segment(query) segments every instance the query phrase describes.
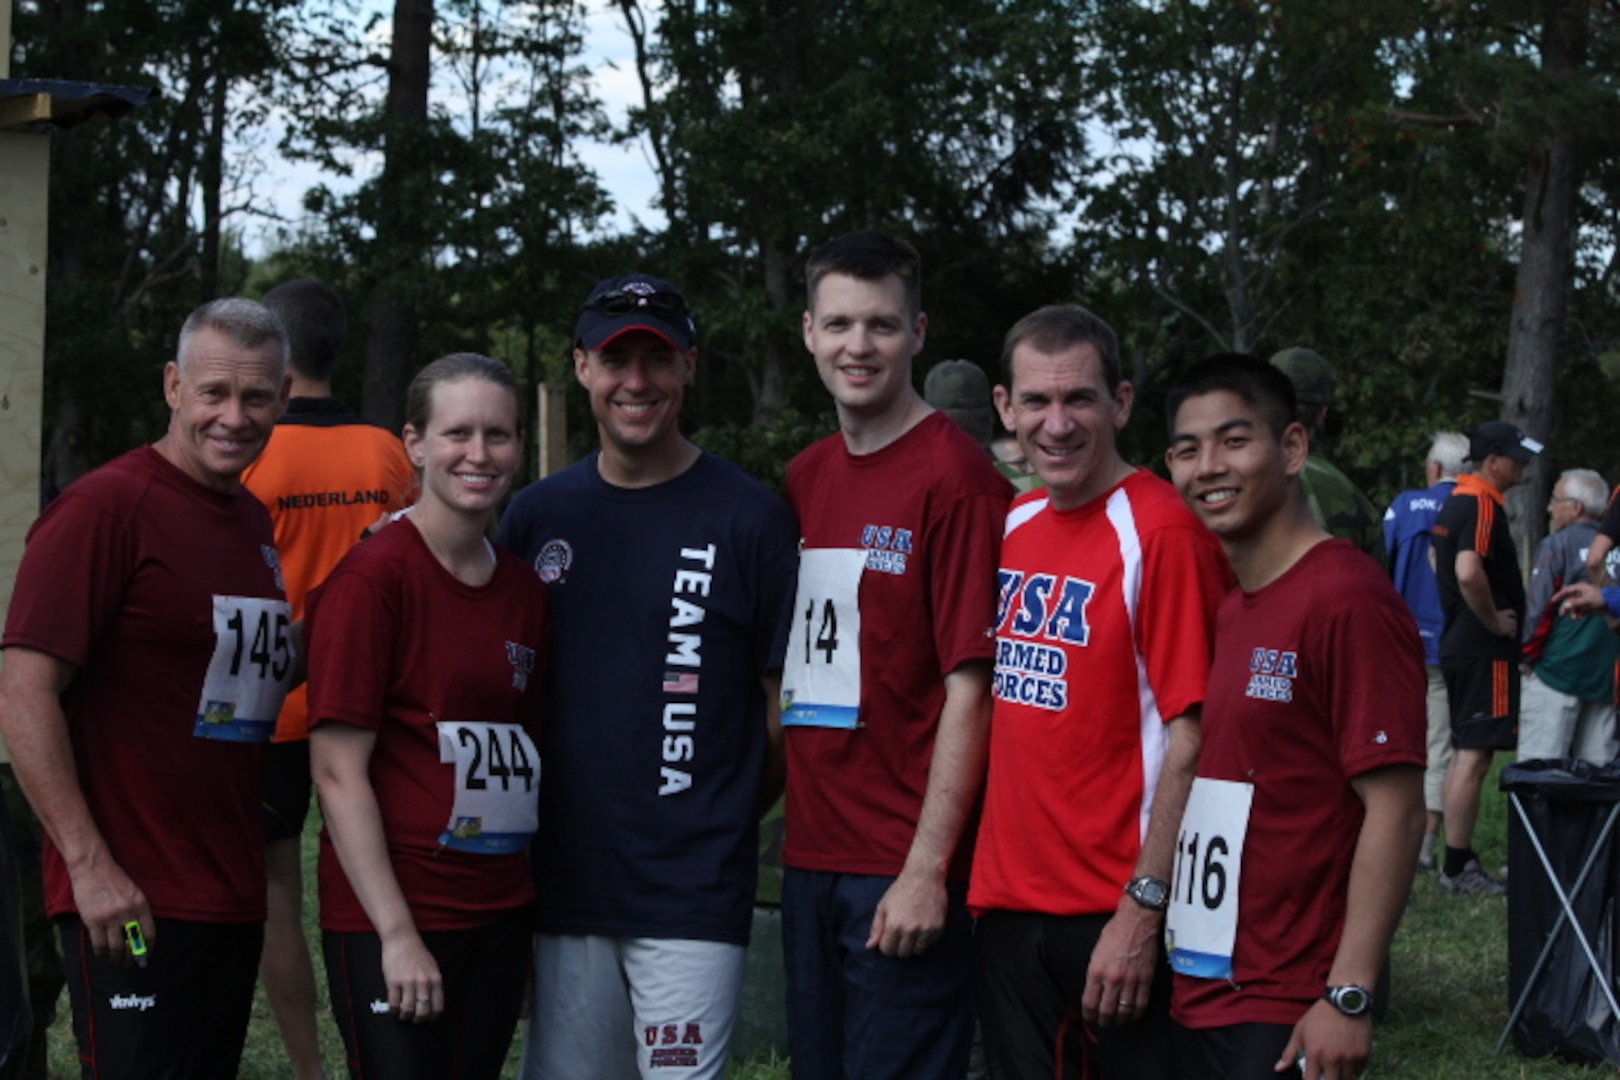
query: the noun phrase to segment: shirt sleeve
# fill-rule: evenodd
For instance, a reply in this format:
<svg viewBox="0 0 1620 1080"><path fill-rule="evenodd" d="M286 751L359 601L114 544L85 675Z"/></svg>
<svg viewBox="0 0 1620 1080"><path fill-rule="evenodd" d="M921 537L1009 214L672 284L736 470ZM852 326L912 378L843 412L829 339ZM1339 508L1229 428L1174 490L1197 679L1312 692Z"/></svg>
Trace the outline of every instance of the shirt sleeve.
<svg viewBox="0 0 1620 1080"><path fill-rule="evenodd" d="M791 629L797 582L799 529L796 517L786 504L772 504L755 558L757 622L754 628L759 667L762 673L782 670Z"/></svg>
<svg viewBox="0 0 1620 1080"><path fill-rule="evenodd" d="M933 631L942 674L949 674L971 660L990 659L994 656L993 630L996 612L996 588L1001 538L1011 489L1005 494L969 494L957 500L931 530L928 538Z"/></svg>
<svg viewBox="0 0 1620 1080"><path fill-rule="evenodd" d="M397 609L368 576L340 565L322 586L311 593L304 631L308 658L309 716L311 729L326 721L336 721L375 731L380 728L399 634Z"/></svg>
<svg viewBox="0 0 1620 1080"><path fill-rule="evenodd" d="M1175 527L1159 529L1144 551L1142 595L1137 622L1137 647L1146 662L1149 682L1165 722L1180 716L1203 704L1213 654L1216 613L1231 584L1230 570L1225 555L1214 541L1190 528Z"/></svg>
<svg viewBox="0 0 1620 1080"><path fill-rule="evenodd" d="M1426 764L1426 705L1427 683L1422 645L1409 614L1392 604L1362 603L1345 608L1322 627L1318 663L1344 774L1348 778L1391 764Z"/></svg>
<svg viewBox="0 0 1620 1080"><path fill-rule="evenodd" d="M112 508L91 497L69 492L59 497L31 529L17 575L5 625L4 646L31 648L81 668L88 662L99 640L117 617L134 561L129 532Z"/></svg>

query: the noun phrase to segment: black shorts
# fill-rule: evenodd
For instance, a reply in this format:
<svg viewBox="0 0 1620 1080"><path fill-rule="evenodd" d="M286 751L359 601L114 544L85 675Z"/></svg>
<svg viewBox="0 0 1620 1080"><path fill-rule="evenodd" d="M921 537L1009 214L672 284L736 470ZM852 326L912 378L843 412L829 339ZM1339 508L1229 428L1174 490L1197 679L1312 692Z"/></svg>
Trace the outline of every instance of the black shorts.
<svg viewBox="0 0 1620 1080"><path fill-rule="evenodd" d="M501 914L494 922L469 930L423 931L422 940L439 965L446 1009L437 1020L421 1025L403 1021L387 1009L387 986L382 973L380 937L374 932L322 932L331 1006L348 1055L350 1076L399 1080L497 1080L504 1066L529 980L532 955L532 913L528 907Z"/></svg>
<svg viewBox="0 0 1620 1080"><path fill-rule="evenodd" d="M1177 1075L1205 1080L1298 1080L1302 1071L1297 1067L1281 1072L1273 1070L1292 1036L1293 1026L1281 1024L1247 1023L1204 1029L1189 1029L1175 1024L1174 1039Z"/></svg>
<svg viewBox="0 0 1620 1080"><path fill-rule="evenodd" d="M312 790L309 740L272 743L267 747L264 803L266 836L266 843L301 837L308 814Z"/></svg>
<svg viewBox="0 0 1620 1080"><path fill-rule="evenodd" d="M78 1052L84 1075L109 1080L158 1077L203 1080L237 1076L249 1021L263 939L263 923L219 924L157 919L145 967L95 957L77 915L57 916Z"/></svg>
<svg viewBox="0 0 1620 1080"><path fill-rule="evenodd" d="M1459 749L1484 750L1511 750L1516 746L1520 705L1520 673L1516 660L1450 656L1442 658L1441 667L1447 690L1453 746Z"/></svg>
<svg viewBox="0 0 1620 1080"><path fill-rule="evenodd" d="M1093 1080L1156 1080L1182 1074L1172 1074L1169 1005L1172 979L1168 963L1161 955L1144 1016L1128 1024L1092 1029L1081 1021L1081 1006L1091 954L1110 915L1060 916L1026 912L986 911L975 927L975 995L992 1077L1089 1077ZM1057 1055L1061 1054L1065 1067L1058 1071Z"/></svg>

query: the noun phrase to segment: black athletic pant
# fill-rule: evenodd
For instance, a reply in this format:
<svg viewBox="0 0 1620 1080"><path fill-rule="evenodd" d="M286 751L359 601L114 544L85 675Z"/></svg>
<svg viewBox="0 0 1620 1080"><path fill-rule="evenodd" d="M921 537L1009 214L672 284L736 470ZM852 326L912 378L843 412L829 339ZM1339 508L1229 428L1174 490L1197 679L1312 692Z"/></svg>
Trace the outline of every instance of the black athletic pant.
<svg viewBox="0 0 1620 1080"><path fill-rule="evenodd" d="M82 1075L89 1080L216 1080L237 1075L249 1020L263 939L263 923L213 924L157 919L145 966L96 959L78 916L57 916Z"/></svg>
<svg viewBox="0 0 1620 1080"><path fill-rule="evenodd" d="M990 1073L997 1080L1051 1080L1056 1076L1094 1080L1158 1080L1171 1077L1170 969L1162 957L1156 970L1149 1006L1143 1016L1125 1025L1093 1028L1081 1022L1081 1005L1091 954L1110 915L1062 916L991 910L979 919L975 929L976 999ZM1062 1072L1056 1065L1061 1052Z"/></svg>
<svg viewBox="0 0 1620 1080"><path fill-rule="evenodd" d="M511 911L476 929L423 932L424 943L437 961L443 981L445 1010L437 1020L421 1024L403 1021L387 1010L387 988L382 972L380 937L375 933L322 933L332 1008L345 1044L350 1075L357 1080L498 1080L515 1030L529 975L532 951L532 916L527 908Z"/></svg>
<svg viewBox="0 0 1620 1080"><path fill-rule="evenodd" d="M1175 1024L1175 1042L1177 1075L1205 1080L1299 1080L1301 1073L1297 1067L1281 1072L1272 1071L1292 1036L1292 1025L1249 1023L1206 1029L1188 1029Z"/></svg>

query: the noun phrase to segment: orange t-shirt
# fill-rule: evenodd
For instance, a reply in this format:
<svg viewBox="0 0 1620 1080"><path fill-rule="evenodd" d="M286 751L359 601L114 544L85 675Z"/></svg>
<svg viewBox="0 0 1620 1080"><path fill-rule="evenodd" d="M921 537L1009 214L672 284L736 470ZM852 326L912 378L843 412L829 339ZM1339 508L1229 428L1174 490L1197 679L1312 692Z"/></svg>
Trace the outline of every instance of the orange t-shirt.
<svg viewBox="0 0 1620 1080"><path fill-rule="evenodd" d="M262 501L270 513L294 620L303 619L306 593L321 583L380 513L397 511L415 502L418 480L398 436L366 422L337 398L295 398L274 430L265 452L243 474L243 484ZM307 697L302 685L287 696L274 738L277 743L308 738Z"/></svg>

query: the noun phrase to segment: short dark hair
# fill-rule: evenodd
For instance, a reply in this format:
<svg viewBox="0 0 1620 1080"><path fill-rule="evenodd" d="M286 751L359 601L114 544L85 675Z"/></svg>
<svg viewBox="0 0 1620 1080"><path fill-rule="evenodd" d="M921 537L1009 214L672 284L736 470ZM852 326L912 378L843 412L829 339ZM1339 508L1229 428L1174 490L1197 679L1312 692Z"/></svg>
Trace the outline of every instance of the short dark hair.
<svg viewBox="0 0 1620 1080"><path fill-rule="evenodd" d="M294 279L272 289L260 301L280 318L287 335L290 365L300 375L313 381L328 382L345 341L347 324L344 306L335 291L321 283L306 279Z"/></svg>
<svg viewBox="0 0 1620 1080"><path fill-rule="evenodd" d="M1288 376L1270 364L1252 355L1237 353L1220 353L1201 360L1182 372L1172 385L1166 400L1166 414L1171 438L1176 434L1176 418L1182 404L1190 398L1223 391L1234 394L1259 413L1278 439L1295 419L1296 401L1293 385Z"/></svg>
<svg viewBox="0 0 1620 1080"><path fill-rule="evenodd" d="M1012 358L1017 347L1027 343L1042 354L1053 355L1076 345L1089 344L1096 348L1101 357L1107 385L1111 392L1123 382L1122 364L1117 336L1107 322L1083 307L1072 303L1045 306L1023 317L1005 335L1001 356L1001 376L1003 385L1010 390L1013 385Z"/></svg>
<svg viewBox="0 0 1620 1080"><path fill-rule="evenodd" d="M445 355L429 363L418 372L407 388L406 422L420 434L425 433L431 419L432 393L438 385L472 379L482 379L509 390L517 404L520 432L522 427L522 398L512 371L502 362L480 354L465 352Z"/></svg>
<svg viewBox="0 0 1620 1080"><path fill-rule="evenodd" d="M813 251L806 263L807 308L813 312L820 282L829 274L839 274L870 282L879 281L890 275L898 276L904 285L909 314L914 317L921 311L921 258L914 246L903 240L876 231L860 231L844 235L828 242Z"/></svg>

